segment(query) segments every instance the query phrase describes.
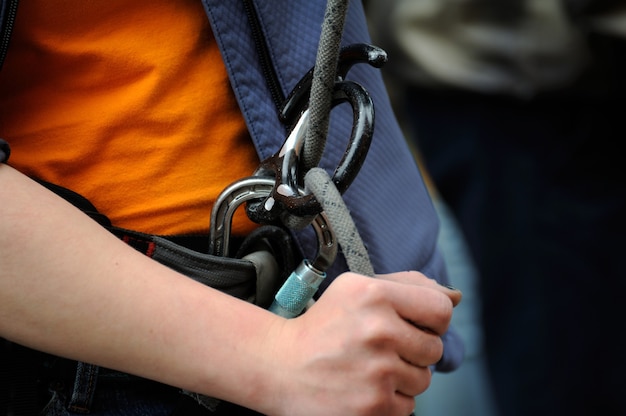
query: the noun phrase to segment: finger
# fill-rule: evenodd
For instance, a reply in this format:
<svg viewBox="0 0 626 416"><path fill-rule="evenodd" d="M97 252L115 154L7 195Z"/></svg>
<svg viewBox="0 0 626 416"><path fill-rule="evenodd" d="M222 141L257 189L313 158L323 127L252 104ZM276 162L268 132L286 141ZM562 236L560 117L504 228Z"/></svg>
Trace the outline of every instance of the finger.
<svg viewBox="0 0 626 416"><path fill-rule="evenodd" d="M404 327L401 335L396 338L398 355L404 360L411 365L424 368L437 363L441 358L443 354L443 342L441 337L431 332L415 326L408 322L403 322Z"/></svg>
<svg viewBox="0 0 626 416"><path fill-rule="evenodd" d="M453 308L453 304L450 298L440 290L431 286L405 284L389 283L381 285L377 289L384 291L383 295L391 302L391 305L400 317L423 329L427 329L438 335L443 335L447 330L452 316Z"/></svg>
<svg viewBox="0 0 626 416"><path fill-rule="evenodd" d="M424 392L430 385L432 374L429 367L419 367L400 360L401 364L397 372L397 384L396 391L407 396L412 397L416 396Z"/></svg>
<svg viewBox="0 0 626 416"><path fill-rule="evenodd" d="M416 271L406 271L404 272L400 272L389 274L384 274L376 275L377 278L387 280L394 281L399 283L425 286L440 291L448 296L453 303L453 307L459 304L462 298L462 292L454 287L440 284L436 280L429 278L421 273Z"/></svg>
<svg viewBox="0 0 626 416"><path fill-rule="evenodd" d="M410 395L406 395L400 392L396 392L395 397L396 399L394 404L393 415L413 415L413 411L415 407L415 401L414 396Z"/></svg>

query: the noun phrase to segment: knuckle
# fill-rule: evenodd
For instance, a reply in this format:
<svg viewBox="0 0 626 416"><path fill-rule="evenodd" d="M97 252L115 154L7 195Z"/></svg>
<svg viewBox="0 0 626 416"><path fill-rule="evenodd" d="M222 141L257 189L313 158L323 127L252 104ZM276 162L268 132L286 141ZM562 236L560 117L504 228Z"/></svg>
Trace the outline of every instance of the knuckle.
<svg viewBox="0 0 626 416"><path fill-rule="evenodd" d="M395 384L395 380L397 376L396 369L392 363L396 360L391 356L394 354L387 354L379 353L366 364L363 369L363 373L365 378L370 381L370 385L375 388L378 394L385 392L393 391Z"/></svg>
<svg viewBox="0 0 626 416"><path fill-rule="evenodd" d="M370 344L384 346L395 340L396 336L389 321L384 316L378 315L372 315L364 326L362 330L363 339Z"/></svg>
<svg viewBox="0 0 626 416"><path fill-rule="evenodd" d="M373 279L351 272L347 272L340 275L333 283L335 285L343 285L342 289L350 298L355 300L360 299L363 301L368 301L371 299L375 299L382 298L378 284L379 282Z"/></svg>
<svg viewBox="0 0 626 416"><path fill-rule="evenodd" d="M387 302L389 297L385 287L380 281L373 279L367 278L360 281L361 285L359 289L360 296L363 301L369 304L379 304L383 302Z"/></svg>
<svg viewBox="0 0 626 416"><path fill-rule="evenodd" d="M390 414L390 409L392 408L392 404L394 392L390 390L376 389L372 389L360 404L360 408L357 413L360 415L369 416L369 415L374 416Z"/></svg>

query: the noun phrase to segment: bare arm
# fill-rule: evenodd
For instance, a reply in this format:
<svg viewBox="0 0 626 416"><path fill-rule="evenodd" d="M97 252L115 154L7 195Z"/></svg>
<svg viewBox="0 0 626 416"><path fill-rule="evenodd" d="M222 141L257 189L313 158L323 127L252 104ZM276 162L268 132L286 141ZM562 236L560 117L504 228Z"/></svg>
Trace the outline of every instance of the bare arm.
<svg viewBox="0 0 626 416"><path fill-rule="evenodd" d="M427 366L437 361L443 349L438 336L448 327L453 305L460 301L460 294L439 286L417 273L401 273L374 280L347 273L336 281L316 305L301 317L289 321L186 278L131 249L69 204L11 168L0 163L0 336L37 349L131 373L230 401L273 415L304 414L328 416L334 414L409 414L413 396L423 391L431 380ZM408 319L428 331L407 324Z"/></svg>
<svg viewBox="0 0 626 416"><path fill-rule="evenodd" d="M44 351L125 371L196 391L201 390L234 399L233 389L244 378L250 378L251 385L262 384L254 378L264 376L264 351L251 348L245 340L260 340L281 321L269 313L193 281L151 260L127 246L72 206L7 166L0 165L0 316L0 332L4 337ZM237 371L239 365L247 371Z"/></svg>

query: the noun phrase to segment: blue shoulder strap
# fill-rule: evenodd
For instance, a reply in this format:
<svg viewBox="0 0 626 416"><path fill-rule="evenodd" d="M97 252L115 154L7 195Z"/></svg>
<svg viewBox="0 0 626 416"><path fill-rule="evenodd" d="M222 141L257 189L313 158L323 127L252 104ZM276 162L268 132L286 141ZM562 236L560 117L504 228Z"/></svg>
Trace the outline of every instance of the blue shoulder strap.
<svg viewBox="0 0 626 416"><path fill-rule="evenodd" d="M375 131L369 154L358 176L344 197L370 253L377 274L401 270L418 270L443 282L447 280L441 258L435 248L438 229L438 220L426 188L413 157L395 120L379 70L365 65L356 65L349 73L348 78L363 85L372 96L376 109ZM274 153L283 142L286 134L285 126L280 122L272 93L268 88L255 46L254 35L249 23L245 2L224 2L217 0L203 0L226 64L236 96L247 123L260 158L264 159ZM314 65L326 2L305 0L284 0L258 1L254 2L254 10L283 96L287 95L305 73ZM326 154L341 156L350 133L352 119L351 110L338 108L333 113ZM345 28L343 44L370 42L361 2L350 2ZM305 250L315 251L315 240L304 235L300 240ZM346 269L345 262L339 260L329 274L336 274ZM329 169L336 165L337 159L325 157L321 164Z"/></svg>
<svg viewBox="0 0 626 416"><path fill-rule="evenodd" d="M437 248L439 221L421 174L393 113L380 71L367 65L355 65L347 78L364 86L372 97L376 110L374 135L368 156L357 177L343 197L366 246L376 274L405 270L417 270L445 284L448 280L442 257ZM204 4L230 76L231 83L260 158L264 160L278 150L286 137L286 128L279 121L276 96L286 96L302 77L315 63L326 2L307 0L247 0L232 2L217 0L203 0ZM337 108L333 112L322 166L332 171L344 151L351 130L353 117L349 108ZM364 11L360 2L351 1L344 28L343 45L370 42ZM444 372L453 370L461 364L464 354L464 344L453 328L443 335L444 353L435 370ZM269 88L260 60L267 59L273 64L272 78L278 81L279 92ZM317 250L314 234L297 235L304 253L313 253ZM329 271L325 286L340 273L348 269L344 257L339 256ZM267 48L260 57L255 45L260 32Z"/></svg>

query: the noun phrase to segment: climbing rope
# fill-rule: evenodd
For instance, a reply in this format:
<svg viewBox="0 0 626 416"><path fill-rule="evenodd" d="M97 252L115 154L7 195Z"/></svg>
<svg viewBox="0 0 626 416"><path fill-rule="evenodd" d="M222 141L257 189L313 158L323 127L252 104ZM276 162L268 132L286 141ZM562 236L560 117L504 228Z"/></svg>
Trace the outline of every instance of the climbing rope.
<svg viewBox="0 0 626 416"><path fill-rule="evenodd" d="M335 233L338 242L341 247L349 268L353 272L372 277L374 276L374 270L371 264L367 250L350 215L349 210L332 180L326 171L321 168L314 168L309 171L305 177L305 185L307 190L311 191L321 205Z"/></svg>
<svg viewBox="0 0 626 416"><path fill-rule="evenodd" d="M305 172L319 164L325 147L328 130L334 84L336 80L341 41L349 0L328 0L322 26L313 76L309 101L309 123L305 138L302 161Z"/></svg>
<svg viewBox="0 0 626 416"><path fill-rule="evenodd" d="M341 247L350 270L367 276L375 276L368 253L346 205L331 178L324 169L313 167L319 164L325 147L328 131L333 92L335 82L342 35L348 7L349 0L329 0L327 3L313 75L309 104L309 121L304 143L302 164L305 171L305 188L313 193L325 212Z"/></svg>

